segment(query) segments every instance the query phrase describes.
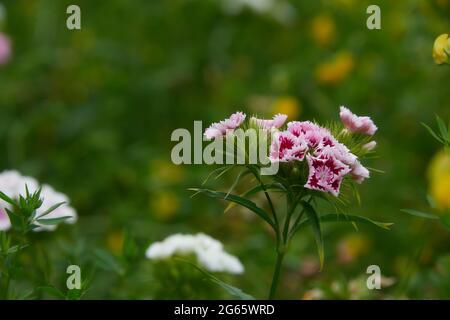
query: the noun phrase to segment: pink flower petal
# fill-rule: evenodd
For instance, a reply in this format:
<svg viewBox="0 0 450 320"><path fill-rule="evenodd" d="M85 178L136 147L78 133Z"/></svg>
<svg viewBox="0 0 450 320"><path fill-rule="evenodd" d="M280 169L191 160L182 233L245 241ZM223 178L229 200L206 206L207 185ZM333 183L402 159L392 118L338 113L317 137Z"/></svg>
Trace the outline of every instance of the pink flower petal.
<svg viewBox="0 0 450 320"><path fill-rule="evenodd" d="M368 169L363 166L362 165L359 161L356 161L350 173L352 177L357 183L361 184L366 178L370 178L370 173Z"/></svg>
<svg viewBox="0 0 450 320"><path fill-rule="evenodd" d="M217 138L224 136L228 133L231 133L235 129L239 127L245 119L246 115L241 112L236 112L230 116L230 118L223 120L218 123L214 123L209 127L205 130L204 134L205 138L209 140Z"/></svg>

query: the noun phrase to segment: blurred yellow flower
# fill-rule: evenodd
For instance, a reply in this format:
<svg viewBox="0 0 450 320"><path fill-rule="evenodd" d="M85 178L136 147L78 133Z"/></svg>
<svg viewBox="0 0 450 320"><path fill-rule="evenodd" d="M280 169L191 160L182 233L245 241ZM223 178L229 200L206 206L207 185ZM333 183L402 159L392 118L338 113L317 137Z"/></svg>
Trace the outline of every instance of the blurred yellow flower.
<svg viewBox="0 0 450 320"><path fill-rule="evenodd" d="M182 166L176 165L170 162L170 160L165 161L160 159L152 161L150 165L150 172L151 178L155 181L159 183L176 183L182 181L184 177L184 170Z"/></svg>
<svg viewBox="0 0 450 320"><path fill-rule="evenodd" d="M450 39L448 35L449 34L442 34L436 38L433 48L433 58L436 64L440 64L447 63L449 62L450 48Z"/></svg>
<svg viewBox="0 0 450 320"><path fill-rule="evenodd" d="M428 172L430 187L430 194L435 202L438 209L445 210L450 210L450 151L444 149L436 154L430 163Z"/></svg>
<svg viewBox="0 0 450 320"><path fill-rule="evenodd" d="M318 82L322 84L329 84L333 85L338 83L344 80L352 70L354 66L354 60L352 55L348 52L340 52L333 60L320 64L316 69L315 75Z"/></svg>
<svg viewBox="0 0 450 320"><path fill-rule="evenodd" d="M337 256L340 263L345 264L350 263L358 258L367 251L370 245L368 239L359 234L353 234L348 236L342 240L337 244Z"/></svg>
<svg viewBox="0 0 450 320"><path fill-rule="evenodd" d="M107 242L107 247L112 253L119 254L122 250L124 235L122 231L118 230L119 231L114 231L109 234L108 234L106 242Z"/></svg>
<svg viewBox="0 0 450 320"><path fill-rule="evenodd" d="M168 192L162 192L152 195L150 200L151 208L153 211L153 215L157 218L163 220L168 220L172 218L176 213L179 208L179 199L174 193L166 191Z"/></svg>
<svg viewBox="0 0 450 320"><path fill-rule="evenodd" d="M334 22L330 16L322 14L315 17L312 22L311 27L312 37L316 43L322 46L326 46L330 44L334 40L335 34L335 26Z"/></svg>
<svg viewBox="0 0 450 320"><path fill-rule="evenodd" d="M301 105L299 101L294 97L290 96L283 96L275 99L273 103L272 112L274 114L282 113L287 115L289 120L291 120L298 119L299 116L301 111Z"/></svg>

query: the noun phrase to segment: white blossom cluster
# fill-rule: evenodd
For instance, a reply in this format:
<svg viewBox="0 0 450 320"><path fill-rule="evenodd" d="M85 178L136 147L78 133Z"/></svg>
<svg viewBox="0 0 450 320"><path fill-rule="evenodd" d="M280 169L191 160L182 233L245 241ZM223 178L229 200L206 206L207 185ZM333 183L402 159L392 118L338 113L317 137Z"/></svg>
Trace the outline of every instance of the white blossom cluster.
<svg viewBox="0 0 450 320"><path fill-rule="evenodd" d="M68 197L64 194L56 191L50 186L43 183L40 197L43 199L43 204L37 211L37 217L51 207L59 203L63 202L65 203L44 217L46 219L57 218L67 216L72 217L64 221L67 223L72 224L76 222L77 218L77 214L74 208L70 207ZM36 179L26 176L22 176L19 172L12 170L8 170L0 173L0 191L1 191L12 199L18 199L20 195L25 196L27 187L30 193L34 193L38 189L40 185ZM0 200L0 230L8 230L11 226L9 219L6 213L5 208L11 209L9 204L2 200ZM52 231L56 229L57 225L44 225L36 223L39 227L33 230L38 231Z"/></svg>
<svg viewBox="0 0 450 320"><path fill-rule="evenodd" d="M203 233L199 233L195 235L185 234L175 234L168 237L160 242L156 242L149 246L146 252L146 258L153 260L162 260L173 256L176 254L194 254L201 265L208 270L214 272L225 272L233 274L238 274L243 273L244 268L239 259L224 251L222 243Z"/></svg>
<svg viewBox="0 0 450 320"><path fill-rule="evenodd" d="M236 15L240 13L245 9L249 9L257 14L264 14L270 16L282 24L289 24L295 19L296 15L296 11L294 7L288 1L284 0L222 0L222 5L225 13L232 15Z"/></svg>

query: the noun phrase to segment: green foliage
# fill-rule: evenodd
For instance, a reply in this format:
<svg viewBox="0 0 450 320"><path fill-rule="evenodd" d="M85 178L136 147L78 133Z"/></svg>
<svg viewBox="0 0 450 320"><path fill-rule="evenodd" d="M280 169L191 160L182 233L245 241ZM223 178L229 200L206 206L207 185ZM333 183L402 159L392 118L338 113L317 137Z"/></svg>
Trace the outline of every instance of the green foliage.
<svg viewBox="0 0 450 320"><path fill-rule="evenodd" d="M245 293L240 289L228 284L221 280L216 277L212 274L194 264L191 263L194 267L207 277L207 278L210 282L215 284L220 287L224 290L234 298L236 298L240 300L254 300L255 298Z"/></svg>
<svg viewBox="0 0 450 320"><path fill-rule="evenodd" d="M426 186L425 173L431 157L443 144L434 144L419 123L434 123L434 113L450 120L448 85L450 81L449 68L436 68L431 56L432 43L438 34L448 33L449 5L442 1L380 1L382 12L382 32L372 31L365 27L365 11L371 1L288 1L295 10L295 18L289 23L281 23L268 13L255 12L248 8L234 15L227 14L220 1L185 0L163 1L78 1L82 11L82 31L68 31L65 27L67 1L41 0L31 1L3 1L7 17L0 29L12 39L13 54L9 64L0 66L0 129L1 169L14 168L57 187L69 196L80 217L76 225L59 227L55 233L27 233L23 249L17 228L3 253L11 249L9 257L18 256L21 267L3 259L12 277L9 298L57 298L31 289L52 285L65 294L65 267L70 263L82 265L84 275L94 271L93 284L83 298L152 298L156 283L174 291L183 286L170 281L149 281L150 267L143 252L148 244L173 233L202 231L222 240L229 250L241 259L246 269L244 276L234 280L233 284L256 297L265 297L274 260L273 241L255 220L231 200L225 218L218 214L223 211L222 201L206 201L201 197L189 199L188 187L199 185L212 168L198 165L170 166L171 132L176 128L192 129L192 121L203 119L205 125L222 118L238 108L261 117L272 116L278 98L289 97L298 102L297 120L316 118L319 122L336 117L339 105L344 104L358 114L371 115L379 128L377 135L379 159L367 154L368 165L384 171L383 176L372 171L371 180L359 188L361 203L351 201L344 212L377 221L394 221L396 226L390 233L378 228L364 228L363 235L348 227L348 223L328 223L323 219L336 207L325 199L316 199L325 240L326 268L322 273L304 271L317 263L314 236L309 232L297 232L285 260L285 272L280 281L279 298L298 299L312 288L328 288L360 278L368 264L379 263L385 276L396 278L393 286L368 295L369 299L384 298L423 299L449 298L448 275L443 266L450 244L447 230L433 220L413 219L399 212L399 208L412 208L433 213L423 202ZM318 68L341 52L350 53L354 66L345 77L333 84L320 83L315 75ZM247 198L270 214L261 185L247 174L231 193ZM97 267L96 248L107 251L123 269L133 270L123 275ZM264 182L277 210L282 214L285 207L283 181ZM331 20L330 43L316 42L314 28L316 18ZM219 179L211 179L207 188L227 192L235 180L224 173ZM128 231L138 249L125 252L124 235ZM357 254L348 236L357 237L367 245ZM352 298L352 290L342 290L343 294L325 297ZM345 222L353 216L339 213L333 220ZM441 128L431 126L439 141L443 140ZM302 208L298 206L292 216L294 223ZM351 252L350 259L342 260L342 251ZM309 223L303 214L302 227ZM22 222L16 218L14 225L21 227ZM5 283L1 277L1 298Z"/></svg>
<svg viewBox="0 0 450 320"><path fill-rule="evenodd" d="M448 148L450 147L450 122L449 120L448 127L445 123L437 114L436 116L436 120L439 132L436 132L430 127L424 123L422 123L422 124L434 138Z"/></svg>
<svg viewBox="0 0 450 320"><path fill-rule="evenodd" d="M71 217L67 217L44 219L43 218L64 203L58 204L50 208L37 217L37 211L41 206L43 202L41 198L41 188L31 194L26 186L26 193L24 196L20 195L18 200L12 199L0 191L0 198L12 207L10 208L4 208L10 219L13 231L11 232L0 231L0 294L3 299L11 299L9 298L24 299L33 296L35 289L39 292L38 288L33 288L24 294L19 292L12 292L11 287L11 282L18 278L22 278L22 270L24 269L18 258L26 248L33 247L29 234L33 230L39 227L38 223L44 225L56 225Z"/></svg>

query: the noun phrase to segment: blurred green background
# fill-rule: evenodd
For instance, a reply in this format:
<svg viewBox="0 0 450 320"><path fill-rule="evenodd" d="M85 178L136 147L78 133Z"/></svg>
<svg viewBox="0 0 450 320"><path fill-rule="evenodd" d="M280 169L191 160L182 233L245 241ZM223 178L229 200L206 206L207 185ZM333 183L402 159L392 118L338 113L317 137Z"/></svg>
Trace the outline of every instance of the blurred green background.
<svg viewBox="0 0 450 320"><path fill-rule="evenodd" d="M370 161L369 166L382 170L361 186L362 205L355 203L348 211L395 224L390 232L361 225L358 231L346 224L325 226L326 259L324 271L319 272L313 235L309 229L298 235L287 258L279 293L280 298L296 299L307 298L450 298L450 233L442 225L402 214L400 208L428 209L426 167L440 147L419 123L434 124L434 113L450 120L450 68L435 66L431 54L434 39L440 34L449 32L450 0L370 1L342 0L331 1L255 0L246 2L235 0L137 0L121 1L3 0L6 16L1 30L11 38L13 49L11 60L0 68L0 169L16 169L50 184L69 196L80 217L77 225L60 227L56 233L35 235L38 247L51 258L50 267L34 261L42 277L60 287L65 283L65 266L70 262L94 270L95 251L109 252L118 264L117 268L95 268L87 298L151 298L160 279L152 275L152 263L144 258L144 250L151 243L174 233L206 233L222 241L229 252L239 257L247 270L243 275L224 278L255 297L265 297L269 288L275 256L273 241L264 225L244 210L235 209L223 215L224 204L201 196L191 199L187 188L199 186L212 168L206 165L172 165L170 133L177 128L193 129L193 120L204 120L204 126L224 118L236 110L270 117L277 112L287 113L291 119L315 119L321 122L338 118L338 107L344 104L357 114L370 115L378 126L378 157ZM366 267L377 263L386 279L384 290L365 291ZM82 29L70 31L66 27L66 7L75 3L80 6ZM368 4L378 4L381 9L381 30L367 30ZM125 235L135 240L140 252L130 261L120 256ZM224 189L231 184L225 180L209 183L215 188ZM176 280L172 286L195 286L193 282ZM211 287L202 297L217 297Z"/></svg>

